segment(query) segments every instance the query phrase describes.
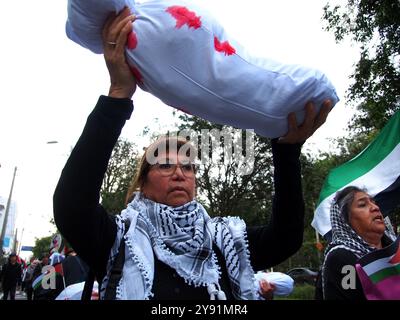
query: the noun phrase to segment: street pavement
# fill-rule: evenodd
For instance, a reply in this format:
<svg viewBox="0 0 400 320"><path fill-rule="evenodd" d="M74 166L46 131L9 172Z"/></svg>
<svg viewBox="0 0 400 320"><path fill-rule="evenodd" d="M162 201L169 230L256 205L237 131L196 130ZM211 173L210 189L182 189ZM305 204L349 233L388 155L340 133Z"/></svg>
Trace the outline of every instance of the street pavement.
<svg viewBox="0 0 400 320"><path fill-rule="evenodd" d="M26 293L22 291L17 290L16 292L15 299L16 300L27 300L26 295ZM3 292L1 292L0 295L0 299L4 298L3 297Z"/></svg>

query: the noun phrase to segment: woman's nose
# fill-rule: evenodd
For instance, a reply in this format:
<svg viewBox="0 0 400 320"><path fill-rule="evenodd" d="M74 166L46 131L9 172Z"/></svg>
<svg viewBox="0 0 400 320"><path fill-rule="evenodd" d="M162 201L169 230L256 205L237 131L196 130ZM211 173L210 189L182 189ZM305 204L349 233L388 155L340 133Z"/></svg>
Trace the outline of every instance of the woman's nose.
<svg viewBox="0 0 400 320"><path fill-rule="evenodd" d="M376 203L372 202L371 201L371 205L370 209L371 207L371 211L380 211L380 209L378 205Z"/></svg>
<svg viewBox="0 0 400 320"><path fill-rule="evenodd" d="M176 178L185 179L185 176L181 167L181 166L176 165L175 168L175 169L172 175L173 179L174 177Z"/></svg>

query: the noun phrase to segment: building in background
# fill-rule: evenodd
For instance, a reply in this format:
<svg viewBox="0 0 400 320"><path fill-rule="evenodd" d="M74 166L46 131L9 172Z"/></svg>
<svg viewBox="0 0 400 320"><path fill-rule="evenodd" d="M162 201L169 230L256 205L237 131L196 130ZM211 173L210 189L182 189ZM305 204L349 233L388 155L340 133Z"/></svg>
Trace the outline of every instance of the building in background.
<svg viewBox="0 0 400 320"><path fill-rule="evenodd" d="M17 215L17 206L15 201L11 201L8 215L8 219L4 238L3 247L4 253L8 253L14 250L15 235L15 230ZM0 234L4 227L5 213L8 199L0 196Z"/></svg>

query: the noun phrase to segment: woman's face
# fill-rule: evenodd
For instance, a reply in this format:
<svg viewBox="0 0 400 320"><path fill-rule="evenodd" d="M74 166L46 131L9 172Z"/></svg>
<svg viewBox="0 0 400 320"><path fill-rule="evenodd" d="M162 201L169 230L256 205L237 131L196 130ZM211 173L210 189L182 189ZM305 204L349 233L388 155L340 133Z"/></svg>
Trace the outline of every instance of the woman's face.
<svg viewBox="0 0 400 320"><path fill-rule="evenodd" d="M148 172L142 191L145 197L156 202L168 205L174 207L180 206L193 200L195 195L195 174L189 170L191 164L185 166L189 159L175 153L167 153L159 155L158 160L160 164L168 163L173 164L169 167L175 169L171 175L166 175L164 168L157 165L153 165ZM179 164L176 168L174 164Z"/></svg>
<svg viewBox="0 0 400 320"><path fill-rule="evenodd" d="M385 225L383 216L379 208L375 203L373 199L367 194L363 192L356 192L352 203L350 208L349 221L350 225L356 232L359 235L366 240L377 235L382 236L385 230Z"/></svg>

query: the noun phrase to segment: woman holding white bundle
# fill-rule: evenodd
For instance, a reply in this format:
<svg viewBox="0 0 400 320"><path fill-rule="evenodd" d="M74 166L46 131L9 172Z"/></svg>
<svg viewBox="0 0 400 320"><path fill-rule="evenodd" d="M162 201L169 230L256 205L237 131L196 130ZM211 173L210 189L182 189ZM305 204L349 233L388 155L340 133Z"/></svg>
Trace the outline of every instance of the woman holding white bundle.
<svg viewBox="0 0 400 320"><path fill-rule="evenodd" d="M148 148L143 156L131 189L126 196L129 201L126 209L118 217L110 217L99 203L99 192L112 150L125 123L129 119L133 109L131 98L136 89L136 83L126 62L124 48L131 30L133 18L126 9L119 15L108 20L103 30L104 54L111 80L109 96L101 96L96 107L89 117L86 126L63 171L54 195L54 217L58 229L95 273L100 285L100 298L108 299L258 299L260 289L255 283L254 270L263 270L283 261L296 252L302 243L304 223L304 207L301 185L300 153L302 144L325 121L330 109L330 101L326 102L321 112L317 113L313 104L307 104L305 121L299 126L293 113L289 117L289 132L279 140L271 140L275 170L274 174L275 190L272 217L267 225L248 228L240 217L210 218L203 206L195 200L196 178L192 160L196 151L186 140L168 137L159 139ZM149 163L146 154L159 148L160 144L167 147L156 154L156 163ZM115 44L110 44L109 38L115 40ZM180 148L185 148L188 152L182 153Z"/></svg>

